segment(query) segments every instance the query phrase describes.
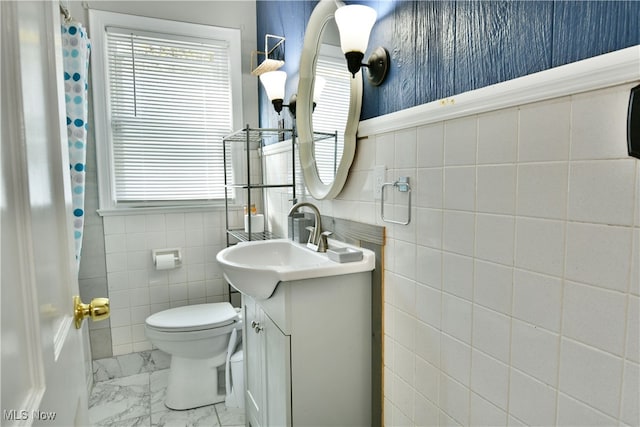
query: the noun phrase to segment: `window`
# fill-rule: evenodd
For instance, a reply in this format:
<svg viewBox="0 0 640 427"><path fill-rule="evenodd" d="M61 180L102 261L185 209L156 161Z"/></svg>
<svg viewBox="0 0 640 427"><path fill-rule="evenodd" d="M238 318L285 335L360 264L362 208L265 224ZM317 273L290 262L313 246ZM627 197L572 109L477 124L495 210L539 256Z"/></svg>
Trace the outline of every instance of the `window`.
<svg viewBox="0 0 640 427"><path fill-rule="evenodd" d="M224 197L224 183L222 138L241 125L240 52L240 32L235 30L96 11L90 11L92 35L94 52L93 71L94 105L99 168L100 210L105 211L112 209L209 204Z"/></svg>

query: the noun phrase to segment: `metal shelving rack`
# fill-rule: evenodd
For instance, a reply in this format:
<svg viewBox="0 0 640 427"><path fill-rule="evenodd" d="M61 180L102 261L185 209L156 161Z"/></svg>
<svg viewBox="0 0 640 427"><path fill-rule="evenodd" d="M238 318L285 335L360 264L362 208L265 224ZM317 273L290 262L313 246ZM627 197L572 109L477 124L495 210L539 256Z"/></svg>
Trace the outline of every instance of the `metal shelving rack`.
<svg viewBox="0 0 640 427"><path fill-rule="evenodd" d="M243 228L237 229L230 227L229 210L230 191L246 191L246 206L250 207L252 203L252 190L260 190L263 205L266 209L264 190L272 188L292 188L292 198L296 200L295 163L295 143L296 137L294 129L258 128L251 128L248 124L245 128L232 133L223 138L224 181L225 193L225 223L227 246L239 242L257 240L266 240L279 237L266 230L262 232L253 232L251 228L252 224L248 220L247 231ZM266 142L275 142L282 141L291 139L292 160L292 173L290 182L275 184L267 184L252 182L251 152L256 150L260 151ZM231 143L243 143L246 157L243 161L246 162L246 181L239 183L230 182L229 176Z"/></svg>

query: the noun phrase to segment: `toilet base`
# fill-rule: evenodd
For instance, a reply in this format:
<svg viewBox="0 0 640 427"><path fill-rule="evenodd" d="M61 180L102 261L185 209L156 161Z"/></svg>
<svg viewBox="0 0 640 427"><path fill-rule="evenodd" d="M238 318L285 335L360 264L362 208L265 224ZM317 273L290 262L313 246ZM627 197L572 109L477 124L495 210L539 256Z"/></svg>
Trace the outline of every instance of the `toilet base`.
<svg viewBox="0 0 640 427"><path fill-rule="evenodd" d="M224 357L218 357L206 359L191 359L172 356L171 365L169 374L165 404L169 409L178 410L183 410L190 409L222 402L226 399L224 394L218 394L218 368L224 364Z"/></svg>

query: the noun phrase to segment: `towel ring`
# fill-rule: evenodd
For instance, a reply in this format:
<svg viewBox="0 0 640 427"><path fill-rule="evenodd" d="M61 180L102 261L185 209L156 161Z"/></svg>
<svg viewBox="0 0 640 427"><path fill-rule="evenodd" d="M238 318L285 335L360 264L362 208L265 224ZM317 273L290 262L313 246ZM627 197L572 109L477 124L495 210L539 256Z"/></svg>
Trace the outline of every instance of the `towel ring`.
<svg viewBox="0 0 640 427"><path fill-rule="evenodd" d="M381 186L381 217L384 222L402 225L408 225L411 220L411 187L409 183L409 177L400 177L396 182L383 183ZM392 187L397 188L399 192L408 194L407 211L407 218L405 221L401 221L385 218L385 198L384 193L385 187Z"/></svg>

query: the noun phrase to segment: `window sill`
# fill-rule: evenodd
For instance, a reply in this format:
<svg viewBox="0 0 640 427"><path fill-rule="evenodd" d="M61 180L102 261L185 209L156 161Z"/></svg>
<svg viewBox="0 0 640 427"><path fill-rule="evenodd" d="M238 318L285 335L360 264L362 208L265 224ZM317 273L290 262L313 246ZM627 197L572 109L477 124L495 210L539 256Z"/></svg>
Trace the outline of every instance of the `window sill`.
<svg viewBox="0 0 640 427"><path fill-rule="evenodd" d="M103 217L108 216L124 216L131 215L154 214L187 213L196 212L219 211L225 211L225 204L220 204L196 205L164 206L154 207L125 207L113 208L97 209L97 214ZM242 205L230 204L228 205L230 210L242 209Z"/></svg>

